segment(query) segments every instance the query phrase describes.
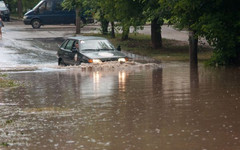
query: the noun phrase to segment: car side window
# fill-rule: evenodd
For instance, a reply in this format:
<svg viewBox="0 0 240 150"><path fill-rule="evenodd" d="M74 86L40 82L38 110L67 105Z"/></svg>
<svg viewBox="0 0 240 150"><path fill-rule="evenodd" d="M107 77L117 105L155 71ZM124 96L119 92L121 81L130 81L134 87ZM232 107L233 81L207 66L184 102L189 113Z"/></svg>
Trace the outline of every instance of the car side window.
<svg viewBox="0 0 240 150"><path fill-rule="evenodd" d="M74 41L75 40L69 40L69 41L66 46L65 49L72 50L73 45Z"/></svg>
<svg viewBox="0 0 240 150"><path fill-rule="evenodd" d="M52 7L53 3L52 1L48 1L46 7L47 12L48 11L52 11Z"/></svg>
<svg viewBox="0 0 240 150"><path fill-rule="evenodd" d="M61 46L61 48L65 49L66 46L69 40L66 40Z"/></svg>
<svg viewBox="0 0 240 150"><path fill-rule="evenodd" d="M79 51L79 42L77 40L75 41L74 42L72 49L73 50L77 51L75 50Z"/></svg>
<svg viewBox="0 0 240 150"><path fill-rule="evenodd" d="M46 3L48 2L43 2L39 7L39 13L42 14L46 9Z"/></svg>
<svg viewBox="0 0 240 150"><path fill-rule="evenodd" d="M56 1L55 10L56 11L62 11L63 9L63 8L60 2Z"/></svg>
<svg viewBox="0 0 240 150"><path fill-rule="evenodd" d="M52 11L52 6L53 2L51 1L46 2L46 1L42 3L40 7L39 5L39 13L42 14L46 11Z"/></svg>

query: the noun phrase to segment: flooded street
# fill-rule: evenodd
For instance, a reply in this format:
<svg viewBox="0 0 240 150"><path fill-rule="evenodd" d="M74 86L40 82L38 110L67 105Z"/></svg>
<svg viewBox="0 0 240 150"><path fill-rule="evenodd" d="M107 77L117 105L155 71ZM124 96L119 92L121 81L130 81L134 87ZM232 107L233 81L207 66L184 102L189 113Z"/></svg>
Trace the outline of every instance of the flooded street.
<svg viewBox="0 0 240 150"><path fill-rule="evenodd" d="M138 149L144 150L157 149L174 150L178 149L191 150L238 150L240 147L240 120L239 116L240 110L240 95L239 91L240 69L230 69L216 70L199 67L198 80L192 80L197 78L197 74L191 74L188 65L181 63L174 63L168 64L161 69L151 69L145 68L120 70L82 71L76 68L72 69L46 70L31 72L23 72L9 73L11 78L23 82L25 86L1 92L1 102L0 106L1 112L1 126L0 130L1 134L0 140L11 144L10 148L29 149Z"/></svg>
<svg viewBox="0 0 240 150"><path fill-rule="evenodd" d="M3 52L0 57L6 59L6 63L1 61L1 70L5 70L9 78L18 81L22 86L9 89L0 89L0 149L6 150L11 149L47 150L56 149L72 150L76 149L91 150L184 150L240 150L240 144L240 68L207 68L202 65L197 69L190 69L188 63L180 62L172 62L157 64L153 63L141 64L137 63L123 64L109 64L98 66L58 67L54 49L46 49L46 44L42 49L40 44L36 47L25 45L33 42L27 42L32 38L27 37L23 40L12 40L24 45L14 49L8 42L2 42L0 47ZM32 66L33 70L17 71L13 69ZM6 39L12 39L10 34Z"/></svg>

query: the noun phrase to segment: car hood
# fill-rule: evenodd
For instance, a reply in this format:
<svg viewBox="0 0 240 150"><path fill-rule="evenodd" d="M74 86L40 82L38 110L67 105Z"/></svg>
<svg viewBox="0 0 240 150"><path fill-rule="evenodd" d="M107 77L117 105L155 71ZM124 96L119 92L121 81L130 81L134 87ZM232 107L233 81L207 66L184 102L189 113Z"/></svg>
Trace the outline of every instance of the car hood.
<svg viewBox="0 0 240 150"><path fill-rule="evenodd" d="M24 14L25 16L28 15L33 15L34 13L34 11L32 10L30 10Z"/></svg>
<svg viewBox="0 0 240 150"><path fill-rule="evenodd" d="M122 53L118 51L97 51L99 52L85 51L87 52L83 52L81 53L91 59L97 59L112 58L120 58L125 57L127 56Z"/></svg>

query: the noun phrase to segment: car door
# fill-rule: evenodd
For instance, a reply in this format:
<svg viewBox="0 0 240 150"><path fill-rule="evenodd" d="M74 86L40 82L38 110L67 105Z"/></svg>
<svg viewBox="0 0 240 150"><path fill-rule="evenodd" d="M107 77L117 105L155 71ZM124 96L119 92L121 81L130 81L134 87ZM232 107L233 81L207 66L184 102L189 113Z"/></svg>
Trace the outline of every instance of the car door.
<svg viewBox="0 0 240 150"><path fill-rule="evenodd" d="M52 9L53 5L53 1L44 1L38 8L38 14L42 24L54 24L55 20L55 18L54 18Z"/></svg>
<svg viewBox="0 0 240 150"><path fill-rule="evenodd" d="M71 40L71 38L66 45L65 49L65 53L64 57L66 57L64 59L66 60L65 63L73 65L76 63L75 58L76 52L77 54L75 47L74 49L75 45L74 47L75 40Z"/></svg>
<svg viewBox="0 0 240 150"><path fill-rule="evenodd" d="M61 6L62 2L63 1L56 1L53 13L55 20L56 21L55 24L70 24L75 22L76 14L75 16L75 11L73 10L69 10L63 9L62 4Z"/></svg>
<svg viewBox="0 0 240 150"><path fill-rule="evenodd" d="M71 64L70 56L72 52L70 47L72 47L73 41L74 40L67 40L61 45L60 50L58 54L61 59L62 57L63 62L66 64Z"/></svg>

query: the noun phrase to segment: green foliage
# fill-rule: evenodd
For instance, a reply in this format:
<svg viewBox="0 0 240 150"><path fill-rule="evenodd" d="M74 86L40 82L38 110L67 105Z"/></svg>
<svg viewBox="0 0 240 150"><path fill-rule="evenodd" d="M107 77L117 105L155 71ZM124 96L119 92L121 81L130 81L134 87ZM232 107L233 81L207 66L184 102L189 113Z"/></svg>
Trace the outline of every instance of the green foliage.
<svg viewBox="0 0 240 150"><path fill-rule="evenodd" d="M211 60L208 64L215 65L221 65L238 64L240 61L240 15L240 1L226 0L160 0L161 3L166 5L170 8L173 15L170 20L180 29L186 28L196 32L196 36L201 36L206 38L210 45L214 47L214 54Z"/></svg>
<svg viewBox="0 0 240 150"><path fill-rule="evenodd" d="M170 9L169 8L167 4L168 3L162 2L164 1L154 0L141 0L142 4L143 2L144 8L143 14L144 14L146 18L144 18L148 21L151 21L155 19L156 18L158 18L160 24L163 24L163 20L165 19L169 19L171 15Z"/></svg>
<svg viewBox="0 0 240 150"><path fill-rule="evenodd" d="M5 142L2 142L0 145L7 147L9 146L9 144Z"/></svg>
<svg viewBox="0 0 240 150"><path fill-rule="evenodd" d="M15 81L6 79L6 75L4 74L0 74L0 88L5 88L18 86L18 85Z"/></svg>
<svg viewBox="0 0 240 150"><path fill-rule="evenodd" d="M30 0L32 1L26 0L22 0L23 11L24 13L33 8L40 0ZM18 0L5 0L6 4L8 4L9 8L11 12L12 13L16 13L17 11L17 9L16 9L18 6Z"/></svg>
<svg viewBox="0 0 240 150"><path fill-rule="evenodd" d="M203 10L204 10L202 15L194 26L198 30L198 34L205 37L211 45L215 48L213 56L209 64L214 65L225 65L240 64L240 43L239 39L240 35L240 8L240 2L235 2L224 0L212 1L204 0L203 3Z"/></svg>
<svg viewBox="0 0 240 150"><path fill-rule="evenodd" d="M62 4L62 5L64 8L69 10L78 8L82 8L84 3L84 0L64 0Z"/></svg>

